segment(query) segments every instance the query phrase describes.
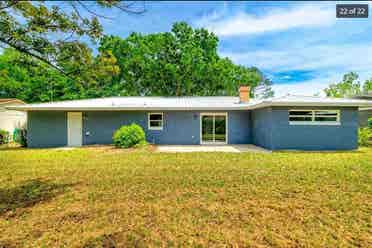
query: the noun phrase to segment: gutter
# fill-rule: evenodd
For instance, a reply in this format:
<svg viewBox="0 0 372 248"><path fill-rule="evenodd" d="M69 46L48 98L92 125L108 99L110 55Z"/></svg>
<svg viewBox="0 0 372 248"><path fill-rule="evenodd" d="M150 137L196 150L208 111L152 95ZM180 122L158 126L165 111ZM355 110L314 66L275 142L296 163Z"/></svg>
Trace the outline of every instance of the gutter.
<svg viewBox="0 0 372 248"><path fill-rule="evenodd" d="M368 101L356 103L351 103L343 102L345 103L329 102L277 102L263 101L253 105L243 105L224 107L181 107L151 107L153 106L139 107L135 106L131 107L62 107L47 107L49 106L40 107L29 105L20 105L6 106L5 108L10 110L27 111L142 111L171 111L180 110L184 111L207 110L223 111L230 110L251 110L260 108L280 106L283 107L293 107L297 106L302 107L358 107L362 110L368 109L372 108L372 101Z"/></svg>
<svg viewBox="0 0 372 248"><path fill-rule="evenodd" d="M201 110L217 110L221 111L228 110L249 110L250 108L246 106L232 107L114 107L116 108L108 107L38 107L16 106L8 106L5 108L10 110L27 111L146 111L148 110L155 111L178 110L188 111Z"/></svg>

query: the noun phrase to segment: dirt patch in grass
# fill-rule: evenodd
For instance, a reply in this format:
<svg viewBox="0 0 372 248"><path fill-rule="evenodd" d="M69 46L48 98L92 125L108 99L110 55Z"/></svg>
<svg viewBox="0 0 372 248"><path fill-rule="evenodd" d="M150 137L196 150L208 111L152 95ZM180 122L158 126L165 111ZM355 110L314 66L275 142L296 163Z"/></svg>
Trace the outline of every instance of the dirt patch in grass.
<svg viewBox="0 0 372 248"><path fill-rule="evenodd" d="M62 194L69 187L74 186L70 184L59 184L48 181L38 179L26 180L28 181L20 182L17 186L10 188L0 188L0 217L13 218L21 215L26 209L31 207L36 204L48 201L60 194Z"/></svg>
<svg viewBox="0 0 372 248"><path fill-rule="evenodd" d="M95 147L62 151L44 149L30 150L0 151L0 246L29 247L160 247L178 246L193 247L223 247L227 246L262 247L371 247L372 176L372 149L367 148L354 152L322 153L291 153L285 152L265 154L240 153L236 154L222 153L155 153L148 150L139 150L132 152L115 152L116 148Z"/></svg>
<svg viewBox="0 0 372 248"><path fill-rule="evenodd" d="M113 145L91 145L85 146L79 149L84 149L88 150L93 151L108 153L119 153L138 152L152 152L156 151L156 145L151 144L147 144L147 145L141 147L133 148L120 148L116 147Z"/></svg>

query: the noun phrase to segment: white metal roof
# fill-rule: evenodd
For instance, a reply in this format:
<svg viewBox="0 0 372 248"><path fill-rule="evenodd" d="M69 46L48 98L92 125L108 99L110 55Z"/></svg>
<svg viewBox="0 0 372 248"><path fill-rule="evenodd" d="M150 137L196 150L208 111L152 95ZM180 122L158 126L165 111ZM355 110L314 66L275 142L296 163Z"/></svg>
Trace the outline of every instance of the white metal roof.
<svg viewBox="0 0 372 248"><path fill-rule="evenodd" d="M372 101L363 100L359 99L334 98L326 97L308 96L289 95L281 97L267 99L263 99L261 103L255 105L253 108L258 108L272 106L317 106L350 107L372 107Z"/></svg>
<svg viewBox="0 0 372 248"><path fill-rule="evenodd" d="M288 95L283 97L279 97L260 100L256 99L252 99L247 103L240 103L238 97L226 97L222 96L210 97L115 97L88 99L81 100L63 101L44 103L20 105L21 106L7 106L8 109L28 111L33 110L68 110L72 111L121 110L238 110L253 109L274 106L335 106L372 107L372 101L354 99L332 98L313 97Z"/></svg>

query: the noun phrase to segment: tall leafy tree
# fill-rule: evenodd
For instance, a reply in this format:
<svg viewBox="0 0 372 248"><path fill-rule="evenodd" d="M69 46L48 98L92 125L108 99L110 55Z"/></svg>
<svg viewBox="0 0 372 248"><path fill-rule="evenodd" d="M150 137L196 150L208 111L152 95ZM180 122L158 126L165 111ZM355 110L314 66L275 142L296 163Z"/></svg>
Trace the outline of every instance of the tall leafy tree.
<svg viewBox="0 0 372 248"><path fill-rule="evenodd" d="M12 97L21 99L27 102L41 102L57 100L76 99L99 96L103 96L101 88L107 81L111 81L113 76L119 74L119 69L116 64L116 60L110 52L100 53L94 57L90 51L90 59L89 66L82 64L75 63L72 61L63 66L69 66L74 67L80 71L79 80L73 79L63 74L51 67L30 56L21 53L8 47L0 56L0 98L5 97Z"/></svg>
<svg viewBox="0 0 372 248"><path fill-rule="evenodd" d="M100 25L99 18L107 18L95 12L96 8L117 8L124 11L134 13L141 13L141 10L133 9L133 4L115 0L79 1L66 1L63 3L55 1L29 1L10 0L6 1L0 1L0 44L13 48L22 53L36 58L61 72L66 75L77 74L80 72L61 65L72 59L86 64L88 55L86 44L80 41L81 37L90 38L93 42L98 40L103 34L102 26Z"/></svg>
<svg viewBox="0 0 372 248"><path fill-rule="evenodd" d="M234 64L227 58L222 58L217 54L218 37L204 29L194 29L183 22L173 24L171 32L144 35L134 32L125 39L114 36L105 36L100 43L100 51L112 51L113 55L117 58L121 73L112 82L113 94L126 95L154 95L177 96L206 95L237 95L239 85L249 85L253 88L259 85L267 86L267 92L271 91L269 81L265 80L261 72L255 67L250 68Z"/></svg>
<svg viewBox="0 0 372 248"><path fill-rule="evenodd" d="M372 96L372 79L369 79L365 81L363 85L363 93L366 94L371 94Z"/></svg>
<svg viewBox="0 0 372 248"><path fill-rule="evenodd" d="M360 94L360 83L358 80L358 74L354 72L350 72L350 73L345 74L342 81L338 83L331 84L329 87L324 90L327 96L336 97L349 97Z"/></svg>
<svg viewBox="0 0 372 248"><path fill-rule="evenodd" d="M368 93L368 91L372 90L372 85L371 80L366 80L364 84L362 85L358 79L359 79L359 75L357 73L353 72L349 72L343 76L343 80L341 82L337 83L330 84L328 88L324 89L324 91L328 97L350 97L354 96L359 95L362 93Z"/></svg>
<svg viewBox="0 0 372 248"><path fill-rule="evenodd" d="M34 57L12 48L6 48L0 58L0 97L16 97L29 102L41 102L45 101L122 95L175 96L236 95L240 85L250 85L253 89L257 87L261 89L262 97L272 96L271 84L256 67L247 67L233 64L228 58L222 58L217 54L218 37L204 29L193 29L185 23L176 23L170 32L145 35L133 33L125 39L113 36L103 36L99 46L97 55L93 55L92 50L85 45L65 43L65 47L57 56L63 57L57 65L65 72L75 71L74 77L65 74ZM78 46L82 57L68 56L74 52Z"/></svg>
<svg viewBox="0 0 372 248"><path fill-rule="evenodd" d="M273 83L270 79L266 78L265 77L264 81L255 88L254 91L255 98L262 99L269 98L274 96L274 92L271 87Z"/></svg>

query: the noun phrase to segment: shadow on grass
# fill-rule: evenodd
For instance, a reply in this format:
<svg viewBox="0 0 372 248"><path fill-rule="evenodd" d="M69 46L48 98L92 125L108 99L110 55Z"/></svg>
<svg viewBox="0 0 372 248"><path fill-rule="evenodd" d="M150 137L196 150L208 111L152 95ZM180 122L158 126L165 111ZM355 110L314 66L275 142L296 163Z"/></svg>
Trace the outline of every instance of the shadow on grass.
<svg viewBox="0 0 372 248"><path fill-rule="evenodd" d="M13 211L19 209L31 207L39 203L48 201L57 196L63 193L70 187L75 186L72 184L58 184L47 181L37 179L25 181L17 187L11 188L0 189L0 217L10 211Z"/></svg>
<svg viewBox="0 0 372 248"><path fill-rule="evenodd" d="M118 246L115 240L116 238L116 234L105 234L103 235L89 240L81 247L86 248L92 248L96 247L109 248L113 248L118 247Z"/></svg>
<svg viewBox="0 0 372 248"><path fill-rule="evenodd" d="M136 232L134 229L132 232L125 234L126 233L116 232L105 234L89 239L82 247L85 248L91 248L100 247L104 248L127 247L147 247L147 246L144 240L146 235L140 232ZM170 246L173 247L174 245Z"/></svg>
<svg viewBox="0 0 372 248"><path fill-rule="evenodd" d="M6 148L0 148L0 152L3 151L17 151L26 150L26 148L20 147L13 147L9 148L10 147Z"/></svg>
<svg viewBox="0 0 372 248"><path fill-rule="evenodd" d="M6 144L4 145L0 145L0 151L11 151L20 150L24 150L25 148L26 147L22 147L18 145L12 145Z"/></svg>

